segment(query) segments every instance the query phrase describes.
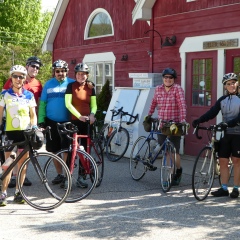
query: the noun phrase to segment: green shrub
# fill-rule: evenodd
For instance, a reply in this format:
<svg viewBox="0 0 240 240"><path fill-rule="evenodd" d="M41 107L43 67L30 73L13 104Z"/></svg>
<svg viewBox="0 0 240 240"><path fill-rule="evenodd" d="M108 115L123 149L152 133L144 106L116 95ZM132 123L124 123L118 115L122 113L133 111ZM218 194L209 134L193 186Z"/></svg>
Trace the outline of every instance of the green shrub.
<svg viewBox="0 0 240 240"><path fill-rule="evenodd" d="M109 80L107 80L103 87L101 92L100 93L97 97L97 108L98 110L96 114L96 117L99 122L104 120L105 116L106 115L101 112L106 111L107 111L112 97L111 88L110 90Z"/></svg>

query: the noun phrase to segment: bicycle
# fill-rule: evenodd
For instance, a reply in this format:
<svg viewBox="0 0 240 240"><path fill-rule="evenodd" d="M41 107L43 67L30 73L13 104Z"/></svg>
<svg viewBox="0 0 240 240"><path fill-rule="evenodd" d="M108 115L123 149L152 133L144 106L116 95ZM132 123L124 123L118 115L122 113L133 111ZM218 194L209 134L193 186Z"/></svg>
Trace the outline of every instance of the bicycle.
<svg viewBox="0 0 240 240"><path fill-rule="evenodd" d="M0 147L0 149L6 149L19 145L23 145L23 150L9 166L3 173L0 178L1 182L5 178L25 154L29 151L29 157L24 160L18 171L17 178L17 185L19 186L19 190L24 200L31 206L39 210L47 211L55 208L61 205L65 201L68 196L70 192L71 184L71 178L70 173L67 166L62 159L55 155L49 152L40 152L36 151L33 147L34 143L34 136L35 132L34 128L29 130L25 130L24 133L25 141L14 143L9 142ZM68 183L66 190L67 191L63 191L54 185L50 184L56 173L54 165L55 160L62 166L65 173ZM28 166L28 172L34 173L34 176L32 180L32 185L30 188L20 184L20 179L22 178L23 170ZM46 160L49 162L49 168L47 172L44 169L44 167Z"/></svg>
<svg viewBox="0 0 240 240"><path fill-rule="evenodd" d="M60 123L57 124L58 128L60 134L65 134L71 141L68 149L62 149L55 154L63 159L65 153L66 158L66 162L70 171L72 179L72 186L71 191L66 201L67 203L71 203L79 201L87 197L92 191L95 187L100 185L102 181L103 175L104 164L102 151L99 151L100 147L96 143L91 140L90 135L90 121L88 127L88 135L77 135L78 129L75 125L70 122L60 124ZM85 151L79 143L79 139L87 137L87 148ZM86 187L80 186L78 180L79 176L82 176L86 184ZM48 167L46 164L46 170Z"/></svg>
<svg viewBox="0 0 240 240"><path fill-rule="evenodd" d="M201 149L196 159L193 167L192 178L192 187L193 193L196 199L200 201L204 200L208 195L211 190L214 181L215 175L219 175L219 183L220 181L220 169L217 152L218 152L218 141L216 138L216 132L221 132L224 130L218 125L211 125L208 127L200 126L198 125L194 130L195 135L199 140L203 138L197 134L199 129L206 130L208 134L209 141L207 145ZM229 170L231 175L233 166L230 160Z"/></svg>
<svg viewBox="0 0 240 240"><path fill-rule="evenodd" d="M153 165L157 158L160 157L161 164L160 169L160 181L163 192L168 192L172 185L172 181L174 178L176 167L176 150L173 143L169 139L172 132L164 132L159 129L159 125L161 124L157 118L151 118L152 126L150 132L148 136L140 136L135 142L132 149L130 157L130 172L133 179L137 181L143 178L147 171L154 171L158 168ZM188 127L169 121L171 122L161 122L166 124L168 129L173 124L178 126L180 135L187 134ZM155 145L157 141L154 137L154 135L158 135L161 134L168 135L162 145ZM180 127L184 127L184 132L180 132Z"/></svg>
<svg viewBox="0 0 240 240"><path fill-rule="evenodd" d="M123 127L122 128L123 118L125 116L129 116L131 120L133 117L133 121L129 121L125 123L128 125L133 124L137 119L138 118L138 114L135 116L123 111L123 107L122 107L117 110L114 109L110 110L112 113L111 120L109 123L105 123L100 131L98 136L97 137L101 143L102 150L106 148L106 155L109 160L113 162L115 162L121 159L127 151L130 139L129 133L127 129ZM114 120L113 118L118 115L120 115L119 119Z"/></svg>

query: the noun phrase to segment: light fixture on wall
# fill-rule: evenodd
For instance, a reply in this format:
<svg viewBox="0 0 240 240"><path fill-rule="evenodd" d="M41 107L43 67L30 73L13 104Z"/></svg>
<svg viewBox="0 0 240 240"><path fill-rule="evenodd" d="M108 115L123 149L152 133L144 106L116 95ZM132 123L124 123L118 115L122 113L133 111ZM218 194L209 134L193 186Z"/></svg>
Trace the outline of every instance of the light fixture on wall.
<svg viewBox="0 0 240 240"><path fill-rule="evenodd" d="M162 47L167 46L171 46L175 45L176 41L176 36L174 35L170 38L171 37L167 37L166 36L165 41L162 45Z"/></svg>
<svg viewBox="0 0 240 240"><path fill-rule="evenodd" d="M146 34L151 31L153 31L157 33L159 35L160 39L160 44L161 48L165 46L171 46L175 45L176 41L176 36L174 35L170 38L171 37L166 37L164 43L163 42L161 34L157 31L153 29L149 30L143 33Z"/></svg>
<svg viewBox="0 0 240 240"><path fill-rule="evenodd" d="M123 55L122 56L121 61L127 61L128 60L128 56L129 55L125 54Z"/></svg>
<svg viewBox="0 0 240 240"><path fill-rule="evenodd" d="M76 59L72 59L71 62L71 64L76 64Z"/></svg>

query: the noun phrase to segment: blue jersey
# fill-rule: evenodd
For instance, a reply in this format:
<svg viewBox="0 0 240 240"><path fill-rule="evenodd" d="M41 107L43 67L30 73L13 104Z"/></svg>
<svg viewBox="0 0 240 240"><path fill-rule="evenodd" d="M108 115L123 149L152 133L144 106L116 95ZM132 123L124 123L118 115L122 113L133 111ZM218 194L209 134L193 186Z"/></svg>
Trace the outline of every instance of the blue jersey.
<svg viewBox="0 0 240 240"><path fill-rule="evenodd" d="M68 84L75 81L75 80L72 79L67 77L63 81L59 82L56 78L53 78L47 81L44 86L42 92L40 100L39 110L38 121L40 123L45 122L45 117L57 122L62 122L69 121L70 117L69 111L68 110L65 105L65 93Z"/></svg>

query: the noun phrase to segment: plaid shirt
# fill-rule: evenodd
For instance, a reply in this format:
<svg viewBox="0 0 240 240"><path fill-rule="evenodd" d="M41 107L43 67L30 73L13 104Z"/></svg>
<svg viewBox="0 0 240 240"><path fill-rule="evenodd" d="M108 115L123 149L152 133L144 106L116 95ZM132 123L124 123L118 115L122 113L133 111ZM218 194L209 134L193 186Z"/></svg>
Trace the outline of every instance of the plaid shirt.
<svg viewBox="0 0 240 240"><path fill-rule="evenodd" d="M157 107L158 111L158 118L164 121L167 121L172 120L175 122L181 122L186 121L186 108L187 108L183 90L181 86L178 84L173 84L173 85L168 92L165 89L164 85L163 84L155 88L155 92L153 97L148 115L152 115L153 114L156 107Z"/></svg>

